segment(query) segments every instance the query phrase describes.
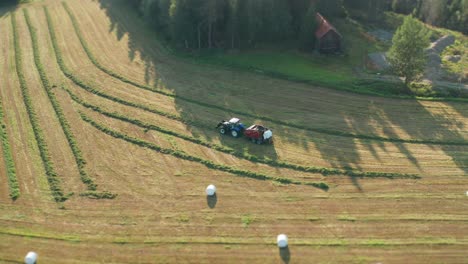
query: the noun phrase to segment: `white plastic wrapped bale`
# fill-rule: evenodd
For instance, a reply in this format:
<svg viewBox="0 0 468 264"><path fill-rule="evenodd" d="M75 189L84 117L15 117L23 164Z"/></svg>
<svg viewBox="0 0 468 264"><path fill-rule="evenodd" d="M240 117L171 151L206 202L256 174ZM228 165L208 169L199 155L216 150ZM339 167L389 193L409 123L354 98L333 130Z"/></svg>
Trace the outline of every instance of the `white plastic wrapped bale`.
<svg viewBox="0 0 468 264"><path fill-rule="evenodd" d="M285 234L281 234L277 236L277 241L278 247L283 248L287 247L288 245L288 239L286 235Z"/></svg>
<svg viewBox="0 0 468 264"><path fill-rule="evenodd" d="M270 130L268 130L264 132L263 136L264 140L267 140L272 137L272 131Z"/></svg>
<svg viewBox="0 0 468 264"><path fill-rule="evenodd" d="M466 191L466 196L468 196L468 191Z"/></svg>
<svg viewBox="0 0 468 264"><path fill-rule="evenodd" d="M37 255L38 257L37 253L33 252L28 252L25 258L25 264L35 264L37 261Z"/></svg>
<svg viewBox="0 0 468 264"><path fill-rule="evenodd" d="M206 189L206 193L208 196L212 196L215 195L216 191L216 187L215 186L211 184L212 185L209 185Z"/></svg>

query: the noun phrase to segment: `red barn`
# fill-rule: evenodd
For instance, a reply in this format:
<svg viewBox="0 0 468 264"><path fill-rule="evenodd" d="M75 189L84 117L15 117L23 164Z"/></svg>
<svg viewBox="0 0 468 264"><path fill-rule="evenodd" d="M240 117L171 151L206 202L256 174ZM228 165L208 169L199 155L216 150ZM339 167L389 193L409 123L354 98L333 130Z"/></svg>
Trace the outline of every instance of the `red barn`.
<svg viewBox="0 0 468 264"><path fill-rule="evenodd" d="M324 53L334 53L340 51L342 47L341 40L342 42L342 37L340 33L336 30L334 26L329 23L321 14L317 13L316 16L317 25L317 29L315 33L316 39L316 46L318 51Z"/></svg>

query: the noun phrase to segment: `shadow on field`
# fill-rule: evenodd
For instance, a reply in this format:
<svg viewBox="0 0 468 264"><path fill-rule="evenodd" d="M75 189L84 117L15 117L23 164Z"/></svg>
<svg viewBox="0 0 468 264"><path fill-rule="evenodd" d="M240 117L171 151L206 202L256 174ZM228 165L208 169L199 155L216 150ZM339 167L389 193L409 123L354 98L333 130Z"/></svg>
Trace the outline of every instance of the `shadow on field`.
<svg viewBox="0 0 468 264"><path fill-rule="evenodd" d="M128 1L120 0L92 0L98 2L101 8L111 20L109 31L116 31L119 39L128 34L129 40L129 58L133 60L138 53L146 64L146 72L145 76L147 83L159 83L172 90L176 94L229 109L266 116L314 129L325 129L365 135L377 135L390 138L397 138L403 134L412 139L466 142L468 136L459 132L467 129L462 123L442 113L437 115L422 103L415 100L386 99L368 96L357 96L351 93L331 91L321 98L329 103L322 109L316 109L316 105L310 105L306 110L304 105L290 103L295 99L283 100L279 98L274 102L264 102L262 96L271 89L289 89L291 94L298 91L297 98L298 103L306 95L311 97L315 96L315 87L309 86L310 90L305 90L303 85L254 74L220 69L214 66L196 65L172 55L155 38L149 37L156 35L142 20ZM274 130L275 136L285 142L300 147L306 151L312 146L335 168L364 169L359 165L365 162L360 154L367 151L374 157L376 164L388 162L394 152L387 149L392 145L411 163L415 171L425 171L419 160L418 154L413 152L408 144L387 142L329 135L297 129L265 121L263 124ZM211 127L204 129L190 127L193 134L210 140L218 136L222 143L239 151L274 160L278 158L275 146L260 146L247 142L243 138L235 139L220 135ZM246 125L257 121L250 118L220 110L204 108L176 98L175 102L178 110L183 117L190 120L202 120L206 123L213 122L213 128L220 119L235 116L241 118ZM468 174L468 146L430 145L435 150L442 150L449 156L459 169ZM468 115L468 104L456 102L443 102L444 107L453 109L465 119ZM412 121L423 120L424 127L415 126ZM350 179L358 189L362 191L357 178ZM334 110L332 105L348 104ZM290 113L276 109L288 108ZM150 74L153 70L157 72L157 77ZM247 102L244 98L252 99ZM345 96L348 101L342 100ZM322 89L316 90L323 93Z"/></svg>
<svg viewBox="0 0 468 264"><path fill-rule="evenodd" d="M16 10L18 7L17 1L15 0L1 0L0 3L0 18L1 18L7 15L11 12Z"/></svg>
<svg viewBox="0 0 468 264"><path fill-rule="evenodd" d="M208 207L212 209L215 208L217 203L218 199L216 194L209 196L208 194L207 197L207 203Z"/></svg>
<svg viewBox="0 0 468 264"><path fill-rule="evenodd" d="M284 248L279 248L279 254L284 264L288 264L290 263L291 255L289 248L290 247L286 247Z"/></svg>

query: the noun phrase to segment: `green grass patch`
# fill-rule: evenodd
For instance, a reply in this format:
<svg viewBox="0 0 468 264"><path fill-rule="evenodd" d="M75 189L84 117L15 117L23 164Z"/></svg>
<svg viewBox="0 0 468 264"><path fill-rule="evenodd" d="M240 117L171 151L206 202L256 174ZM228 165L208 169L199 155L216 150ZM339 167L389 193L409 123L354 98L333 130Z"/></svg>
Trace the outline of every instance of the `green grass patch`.
<svg viewBox="0 0 468 264"><path fill-rule="evenodd" d="M244 228L246 228L252 223L255 221L255 218L249 214L242 216L241 219L242 224Z"/></svg>
<svg viewBox="0 0 468 264"><path fill-rule="evenodd" d="M337 86L342 86L355 80L350 69L339 67L333 71L334 59L310 55L304 55L297 52L290 51L282 52L279 50L272 50L268 51L262 50L252 50L250 51L231 53L221 53L202 55L192 58L200 62L212 64L216 64L254 71L257 72L284 78L289 78L293 80L299 80L310 81L319 84Z"/></svg>
<svg viewBox="0 0 468 264"><path fill-rule="evenodd" d="M51 192L56 202L64 202L71 195L65 195L61 187L61 181L55 171L54 166L50 158L49 151L45 141L44 134L40 127L36 112L33 107L32 102L23 71L22 53L20 47L20 41L16 21L15 13L12 12L11 19L13 30L16 70L20 84L20 88L22 93L23 99L32 127L39 150L42 161L44 167Z"/></svg>
<svg viewBox="0 0 468 264"><path fill-rule="evenodd" d="M10 146L6 129L6 125L4 122L4 115L2 102L2 98L0 98L0 139L2 146L2 152L4 160L8 181L10 198L15 201L20 195L20 191L17 179L15 165L13 157L11 148Z"/></svg>
<svg viewBox="0 0 468 264"><path fill-rule="evenodd" d="M183 223L188 223L190 220L189 216L185 215L181 215L177 217L177 221Z"/></svg>

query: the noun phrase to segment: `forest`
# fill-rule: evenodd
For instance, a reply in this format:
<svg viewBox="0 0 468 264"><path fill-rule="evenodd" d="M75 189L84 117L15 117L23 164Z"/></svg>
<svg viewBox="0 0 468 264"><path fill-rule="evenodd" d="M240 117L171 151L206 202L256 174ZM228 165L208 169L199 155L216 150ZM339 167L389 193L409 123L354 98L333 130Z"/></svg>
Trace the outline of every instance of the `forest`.
<svg viewBox="0 0 468 264"><path fill-rule="evenodd" d="M288 40L294 40L300 47L307 49L314 46L315 12L319 12L332 22L337 17L351 17L365 23L378 24L382 13L390 11L402 14L412 14L417 18L428 24L468 33L468 0L381 0L377 1L367 0L131 0L131 2L140 13L156 30L177 47L189 49L216 48L235 48L250 47L260 42L264 43Z"/></svg>

